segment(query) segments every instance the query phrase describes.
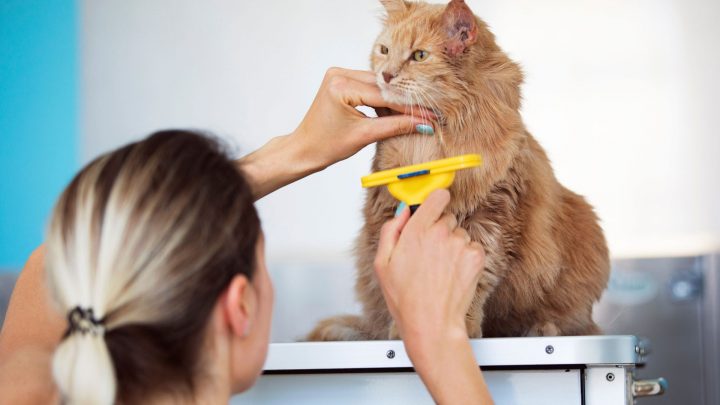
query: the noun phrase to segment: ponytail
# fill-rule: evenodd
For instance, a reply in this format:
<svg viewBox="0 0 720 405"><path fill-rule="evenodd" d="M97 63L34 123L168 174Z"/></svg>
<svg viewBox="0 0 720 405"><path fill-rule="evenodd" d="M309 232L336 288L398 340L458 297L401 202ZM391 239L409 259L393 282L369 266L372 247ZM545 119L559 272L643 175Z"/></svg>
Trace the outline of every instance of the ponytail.
<svg viewBox="0 0 720 405"><path fill-rule="evenodd" d="M99 279L96 264L92 263L92 250L99 245L91 242L100 238L93 211L98 208L98 198L103 197L91 186L99 183L103 165L108 161L107 157L101 157L79 174L65 191L58 202L50 226L47 239L46 260L48 283L56 303L67 318L67 328L62 340L56 349L52 361L52 373L60 393L62 405L114 405L117 384L113 363L105 339L105 321L95 317L95 311L102 313L106 306L105 302L93 302L93 291L97 290ZM78 306L78 300L89 304Z"/></svg>
<svg viewBox="0 0 720 405"><path fill-rule="evenodd" d="M62 395L62 403L69 405L110 405L115 403L116 381L113 365L103 334L73 332L68 335L57 348L53 358L52 369L54 378Z"/></svg>

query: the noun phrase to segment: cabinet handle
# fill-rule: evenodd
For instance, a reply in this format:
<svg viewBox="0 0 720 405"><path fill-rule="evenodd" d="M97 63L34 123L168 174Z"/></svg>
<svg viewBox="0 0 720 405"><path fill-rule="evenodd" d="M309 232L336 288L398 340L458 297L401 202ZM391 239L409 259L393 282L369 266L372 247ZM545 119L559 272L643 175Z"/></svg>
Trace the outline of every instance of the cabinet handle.
<svg viewBox="0 0 720 405"><path fill-rule="evenodd" d="M633 381L632 388L633 396L637 398L638 397L657 396L664 394L667 389L668 384L666 378L657 378L659 379Z"/></svg>

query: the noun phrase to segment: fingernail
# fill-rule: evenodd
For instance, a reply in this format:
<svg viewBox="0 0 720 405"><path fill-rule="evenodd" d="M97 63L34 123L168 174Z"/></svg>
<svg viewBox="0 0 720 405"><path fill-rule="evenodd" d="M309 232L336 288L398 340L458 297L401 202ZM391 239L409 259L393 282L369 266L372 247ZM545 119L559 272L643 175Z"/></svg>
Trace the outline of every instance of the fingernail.
<svg viewBox="0 0 720 405"><path fill-rule="evenodd" d="M405 207L406 207L406 203L401 201L397 208L395 212L395 217L396 217L401 214Z"/></svg>
<svg viewBox="0 0 720 405"><path fill-rule="evenodd" d="M434 135L434 130L432 126L427 124L417 124L415 127L416 131L421 134L430 135Z"/></svg>

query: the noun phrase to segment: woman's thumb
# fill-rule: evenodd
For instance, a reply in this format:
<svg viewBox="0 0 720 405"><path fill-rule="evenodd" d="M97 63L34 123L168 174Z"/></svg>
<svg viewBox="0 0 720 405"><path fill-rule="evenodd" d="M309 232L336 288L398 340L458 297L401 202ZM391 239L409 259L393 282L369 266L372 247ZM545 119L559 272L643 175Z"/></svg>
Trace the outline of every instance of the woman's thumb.
<svg viewBox="0 0 720 405"><path fill-rule="evenodd" d="M403 114L367 119L366 121L369 128L367 132L371 138L369 141L372 142L380 141L395 136L417 133L417 126L421 124L431 128L432 126L429 122L421 118Z"/></svg>
<svg viewBox="0 0 720 405"><path fill-rule="evenodd" d="M402 231L410 218L410 210L406 206L399 215L384 224L381 230L375 262L376 271L380 267L384 267L389 261Z"/></svg>

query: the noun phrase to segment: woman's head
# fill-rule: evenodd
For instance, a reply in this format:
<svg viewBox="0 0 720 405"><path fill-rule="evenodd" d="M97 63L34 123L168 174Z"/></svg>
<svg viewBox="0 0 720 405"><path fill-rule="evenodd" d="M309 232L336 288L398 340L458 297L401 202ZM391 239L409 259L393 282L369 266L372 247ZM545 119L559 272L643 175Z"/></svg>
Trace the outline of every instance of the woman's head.
<svg viewBox="0 0 720 405"><path fill-rule="evenodd" d="M264 358L268 336L270 288L258 287L258 279L266 285L260 225L249 186L232 162L215 142L201 135L184 131L163 131L98 158L82 170L63 193L54 210L47 240L47 271L50 287L62 312L69 315L69 329L54 356L53 373L63 396L71 403L96 403L133 402L152 393L192 395L209 368L204 353L218 342L207 336L224 331L229 338L229 354L236 357L240 348L253 348L244 360L245 366L232 371L233 389L241 388L257 374Z"/></svg>

